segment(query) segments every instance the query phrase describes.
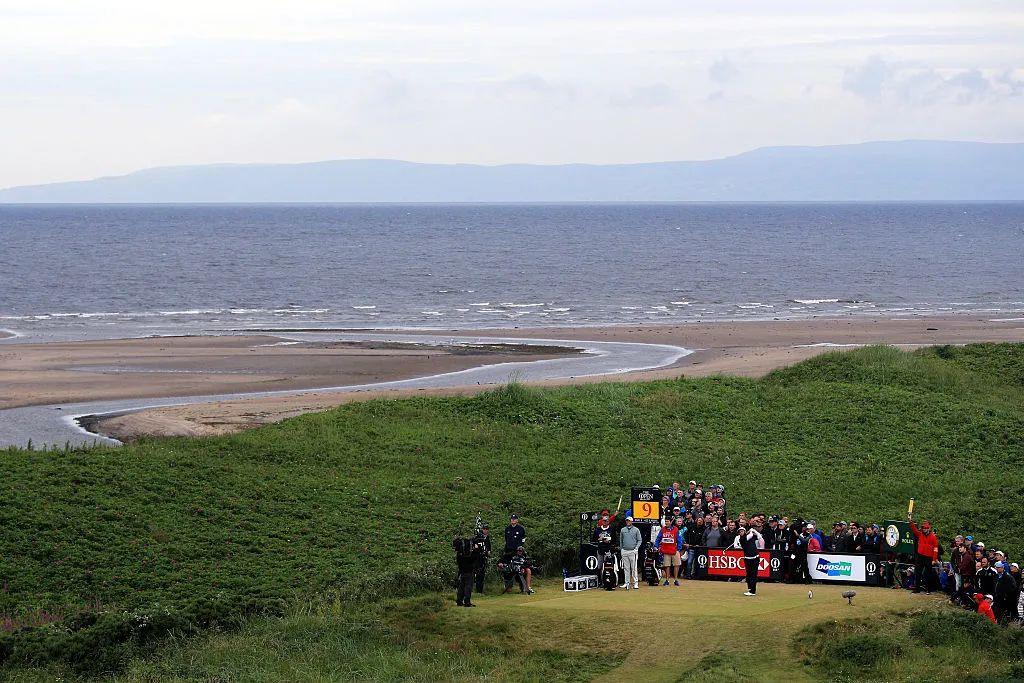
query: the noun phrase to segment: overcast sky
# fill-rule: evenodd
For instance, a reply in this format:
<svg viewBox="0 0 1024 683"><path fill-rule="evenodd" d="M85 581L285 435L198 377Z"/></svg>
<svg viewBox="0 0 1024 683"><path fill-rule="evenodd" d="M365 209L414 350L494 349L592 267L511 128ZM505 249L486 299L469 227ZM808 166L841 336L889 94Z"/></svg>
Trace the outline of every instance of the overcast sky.
<svg viewBox="0 0 1024 683"><path fill-rule="evenodd" d="M324 0L181 0L154 2L143 0L0 0L0 187L117 174L152 166L220 162L290 162L342 158L391 158L439 162L620 162L713 158L768 145L813 145L910 138L1024 141L1024 1L729 1L473 0Z"/></svg>

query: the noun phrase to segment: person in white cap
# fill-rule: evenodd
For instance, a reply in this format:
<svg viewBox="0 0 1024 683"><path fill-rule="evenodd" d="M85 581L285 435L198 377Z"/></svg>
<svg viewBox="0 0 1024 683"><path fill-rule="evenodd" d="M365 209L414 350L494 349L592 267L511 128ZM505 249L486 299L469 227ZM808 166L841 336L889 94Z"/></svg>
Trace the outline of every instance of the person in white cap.
<svg viewBox="0 0 1024 683"><path fill-rule="evenodd" d="M625 520L625 525L620 531L620 551L624 576L624 586L626 590L639 588L638 553L643 541L641 531L634 526L632 516L626 515Z"/></svg>
<svg viewBox="0 0 1024 683"><path fill-rule="evenodd" d="M690 509L692 499L696 493L697 482L691 479L688 483L687 489L682 496L683 500L682 505L684 509Z"/></svg>

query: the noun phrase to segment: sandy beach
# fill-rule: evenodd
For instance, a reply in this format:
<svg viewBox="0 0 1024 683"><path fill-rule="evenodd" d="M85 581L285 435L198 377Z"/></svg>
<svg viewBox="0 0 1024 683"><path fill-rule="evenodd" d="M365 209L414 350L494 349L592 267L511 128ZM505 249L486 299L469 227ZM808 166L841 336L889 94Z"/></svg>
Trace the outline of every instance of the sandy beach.
<svg viewBox="0 0 1024 683"><path fill-rule="evenodd" d="M147 395L180 395L183 387L200 394L216 390L249 391L273 383L275 388L312 388L309 393L155 409L104 419L91 427L100 433L125 441L143 435L207 435L228 433L349 402L381 397L474 394L488 387L473 386L438 389L365 391L355 394L316 393L315 387L335 386L358 377L359 382L416 372L439 373L462 368L468 363L504 362L506 354L466 358L429 350L371 360L349 348L346 363L366 364L341 370L324 350L275 345L274 337L201 337L100 343L103 354L122 354L122 364L139 366L138 353L165 367L186 367L200 356L207 365L215 357L223 369L245 355L253 371L230 375L202 374L183 378L167 373L100 373L89 381L76 377L73 386L61 387L60 380L68 379L69 370L36 371L38 379L26 378L15 388L7 382L10 360L0 363L5 389L3 398L10 406L54 396L55 392L74 390L75 397L125 396L130 387ZM638 380L726 374L754 377L827 351L853 348L866 344L895 344L911 348L925 345L1024 340L1024 320L995 321L965 316L946 318L925 317L908 319L859 318L572 328L530 328L444 332L527 338L640 342L679 345L696 351L672 366L648 371L536 383L549 384ZM78 363L94 351L90 343L43 345L32 353L66 358L72 353ZM302 364L302 372L282 373L283 365L293 369ZM12 352L14 345L2 348L4 355Z"/></svg>
<svg viewBox="0 0 1024 683"><path fill-rule="evenodd" d="M346 342L298 343L271 336L200 336L29 344L8 344L0 346L0 410L13 407L121 398L151 398L326 387L381 382L451 372L493 363L563 357L574 353L569 350L521 346L426 346L415 344L355 343Z"/></svg>

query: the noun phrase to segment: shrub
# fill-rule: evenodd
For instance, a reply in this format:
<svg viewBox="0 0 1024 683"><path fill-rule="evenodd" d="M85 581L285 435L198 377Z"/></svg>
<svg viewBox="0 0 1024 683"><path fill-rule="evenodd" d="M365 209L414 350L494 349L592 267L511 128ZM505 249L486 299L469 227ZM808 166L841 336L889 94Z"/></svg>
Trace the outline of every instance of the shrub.
<svg viewBox="0 0 1024 683"><path fill-rule="evenodd" d="M951 643L958 639L963 639L974 647L986 648L999 647L1005 640L1005 630L975 612L964 610L945 609L940 611L931 611L916 615L911 619L909 632L911 637L928 646L939 646Z"/></svg>
<svg viewBox="0 0 1024 683"><path fill-rule="evenodd" d="M866 384L932 391L957 391L976 384L975 378L968 372L937 357L904 352L892 346L872 346L856 350L825 353L797 365L773 371L765 379L770 383L789 385L816 381Z"/></svg>
<svg viewBox="0 0 1024 683"><path fill-rule="evenodd" d="M902 646L891 637L872 634L854 634L841 637L826 644L822 654L828 665L840 668L848 666L858 669L870 669L885 661L890 660L902 654L903 650Z"/></svg>

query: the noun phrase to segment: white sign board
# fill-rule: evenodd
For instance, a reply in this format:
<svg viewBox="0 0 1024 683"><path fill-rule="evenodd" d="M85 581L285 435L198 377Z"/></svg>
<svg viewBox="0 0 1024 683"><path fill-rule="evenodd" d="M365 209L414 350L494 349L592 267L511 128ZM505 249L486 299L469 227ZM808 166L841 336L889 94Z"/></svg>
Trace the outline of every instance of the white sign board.
<svg viewBox="0 0 1024 683"><path fill-rule="evenodd" d="M814 580L827 581L866 582L865 556L857 555L808 553L808 567L810 578Z"/></svg>

